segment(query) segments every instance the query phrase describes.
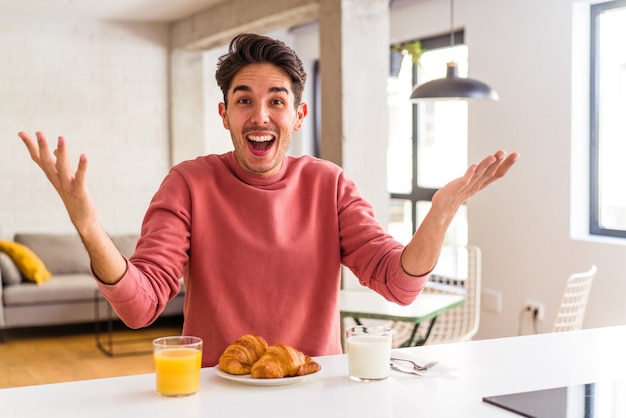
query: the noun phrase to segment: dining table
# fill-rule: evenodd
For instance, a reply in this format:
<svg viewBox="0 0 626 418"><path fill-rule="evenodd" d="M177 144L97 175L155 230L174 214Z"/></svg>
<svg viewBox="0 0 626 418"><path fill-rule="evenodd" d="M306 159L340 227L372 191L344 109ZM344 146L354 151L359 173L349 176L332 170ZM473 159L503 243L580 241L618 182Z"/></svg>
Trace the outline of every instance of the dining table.
<svg viewBox="0 0 626 418"><path fill-rule="evenodd" d="M454 293L442 293L424 292L420 293L414 302L405 306L389 301L379 294L367 288L360 289L341 289L340 294L340 310L342 343L345 347L345 318L353 318L357 324L360 324L360 319L364 318L412 323L413 327L409 337L402 345L406 346L422 345L426 343L436 321L437 316L461 305L465 302L464 294ZM417 333L419 325L429 321L423 336Z"/></svg>
<svg viewBox="0 0 626 418"><path fill-rule="evenodd" d="M556 333L547 333L394 349L391 355L420 362L439 360L437 365L416 375L393 371L385 381L359 382L348 379L348 356L344 354L313 357L323 367L317 373L298 378L268 379L251 379L243 375L239 380L226 379L214 366L201 369L201 389L194 395L176 398L160 397L155 392L155 377L153 373L80 381L0 389L0 403L3 417L173 417L197 418L204 417L376 417L520 417L519 413L490 402L512 396L524 397L537 393L547 393L549 406L560 405L568 411L557 416L577 417L592 416L596 418L624 416L626 409L626 357L623 353L626 342L626 325ZM595 408L592 415L574 414L569 408L578 403L574 398L581 388L594 394L592 402L586 395L585 408ZM532 408L535 401L527 401Z"/></svg>

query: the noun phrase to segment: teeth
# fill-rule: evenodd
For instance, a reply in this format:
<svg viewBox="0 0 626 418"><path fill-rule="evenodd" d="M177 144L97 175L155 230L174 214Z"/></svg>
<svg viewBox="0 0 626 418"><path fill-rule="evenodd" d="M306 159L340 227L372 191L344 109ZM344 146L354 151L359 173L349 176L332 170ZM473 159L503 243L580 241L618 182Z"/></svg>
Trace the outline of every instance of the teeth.
<svg viewBox="0 0 626 418"><path fill-rule="evenodd" d="M273 140L274 137L271 135L250 135L246 137L248 140L256 142L267 142Z"/></svg>

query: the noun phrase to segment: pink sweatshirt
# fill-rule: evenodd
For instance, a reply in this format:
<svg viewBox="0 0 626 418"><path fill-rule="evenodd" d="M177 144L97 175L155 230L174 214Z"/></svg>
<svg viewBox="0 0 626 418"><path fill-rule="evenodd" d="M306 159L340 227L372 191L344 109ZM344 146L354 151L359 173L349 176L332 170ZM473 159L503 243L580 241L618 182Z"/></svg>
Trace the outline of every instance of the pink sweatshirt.
<svg viewBox="0 0 626 418"><path fill-rule="evenodd" d="M145 216L140 239L123 278L115 285L99 284L102 293L110 301L120 318L130 327L137 328L149 325L159 316L168 301L179 292L179 278L184 276L185 294L183 334L201 337L204 341L203 366L214 366L225 348L247 332L261 335L271 344L290 344L310 356L341 354L338 296L340 287L340 264L348 266L365 286L400 304L410 304L426 284L427 276L415 277L404 273L400 260L403 246L386 233L374 218L372 208L360 195L354 183L346 178L342 170L329 162L309 157L286 157L281 172L270 177L259 177L239 168L233 153L211 155L184 162L172 168L154 197Z"/></svg>

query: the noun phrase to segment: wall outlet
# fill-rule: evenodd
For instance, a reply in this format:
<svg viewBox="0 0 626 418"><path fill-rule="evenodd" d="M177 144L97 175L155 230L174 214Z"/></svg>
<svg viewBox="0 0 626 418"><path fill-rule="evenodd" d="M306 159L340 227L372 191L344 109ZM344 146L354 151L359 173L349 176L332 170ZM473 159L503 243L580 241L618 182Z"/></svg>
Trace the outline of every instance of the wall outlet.
<svg viewBox="0 0 626 418"><path fill-rule="evenodd" d="M532 319L533 317L540 321L544 320L545 309L543 304L535 300L528 299L525 303L524 310L530 314Z"/></svg>

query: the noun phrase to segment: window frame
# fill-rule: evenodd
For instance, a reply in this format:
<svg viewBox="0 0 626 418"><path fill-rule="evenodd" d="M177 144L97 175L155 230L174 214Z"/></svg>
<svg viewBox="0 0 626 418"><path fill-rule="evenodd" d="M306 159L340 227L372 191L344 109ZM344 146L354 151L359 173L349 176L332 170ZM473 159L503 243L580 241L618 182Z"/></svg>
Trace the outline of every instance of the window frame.
<svg viewBox="0 0 626 418"><path fill-rule="evenodd" d="M411 233L415 234L418 226L417 211L417 206L418 202L431 201L435 193L439 189L419 187L418 170L418 143L419 139L418 132L419 123L418 112L418 105L413 102L412 109L412 153L413 157L411 162L412 178L411 191L408 193L402 193L390 192L390 200L410 201L411 205L411 223L412 229ZM423 49L425 50L441 48L464 44L464 30L457 30L452 37L450 32L435 36L424 38L419 40ZM413 85L419 84L417 66L413 63ZM409 40L409 43L416 40Z"/></svg>
<svg viewBox="0 0 626 418"><path fill-rule="evenodd" d="M590 8L590 87L589 108L590 112L589 127L589 159L589 231L591 235L626 238L626 230L611 229L602 227L600 221L600 151L601 139L599 135L600 125L600 110L599 49L599 25L598 18L602 13L613 9L626 7L626 0L614 0L607 2L592 4Z"/></svg>

